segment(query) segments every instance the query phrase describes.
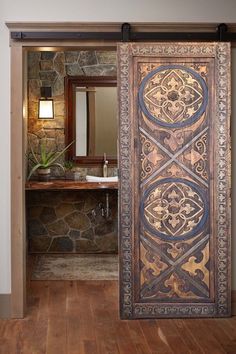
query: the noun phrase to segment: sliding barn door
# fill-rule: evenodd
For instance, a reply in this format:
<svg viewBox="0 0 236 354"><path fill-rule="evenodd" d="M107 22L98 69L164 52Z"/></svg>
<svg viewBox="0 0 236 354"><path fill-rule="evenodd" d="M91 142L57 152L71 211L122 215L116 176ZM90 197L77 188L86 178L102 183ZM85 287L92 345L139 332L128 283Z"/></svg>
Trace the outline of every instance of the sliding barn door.
<svg viewBox="0 0 236 354"><path fill-rule="evenodd" d="M120 131L119 135L120 203L120 219L119 223L120 243L120 309L122 318L194 317L218 317L230 315L230 138L229 134L230 112L230 46L226 43L159 43L151 44L126 43L118 45L118 70Z"/></svg>

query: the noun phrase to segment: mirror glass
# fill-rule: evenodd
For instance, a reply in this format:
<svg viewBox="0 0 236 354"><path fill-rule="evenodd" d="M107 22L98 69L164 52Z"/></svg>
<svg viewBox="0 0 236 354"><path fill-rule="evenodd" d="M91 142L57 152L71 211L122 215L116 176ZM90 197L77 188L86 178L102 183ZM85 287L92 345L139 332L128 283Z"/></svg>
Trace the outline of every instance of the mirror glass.
<svg viewBox="0 0 236 354"><path fill-rule="evenodd" d="M76 118L76 156L103 156L104 152L108 156L117 156L117 87L94 87L76 87L76 98L75 102Z"/></svg>
<svg viewBox="0 0 236 354"><path fill-rule="evenodd" d="M98 165L104 161L103 157L105 152L110 164L117 165L117 131L118 133L117 110L118 107L116 77L106 76L69 76L65 78L66 92L66 106L67 114L66 137L67 138L66 145L75 140L75 143L69 148L67 158L77 163L86 165L91 164Z"/></svg>

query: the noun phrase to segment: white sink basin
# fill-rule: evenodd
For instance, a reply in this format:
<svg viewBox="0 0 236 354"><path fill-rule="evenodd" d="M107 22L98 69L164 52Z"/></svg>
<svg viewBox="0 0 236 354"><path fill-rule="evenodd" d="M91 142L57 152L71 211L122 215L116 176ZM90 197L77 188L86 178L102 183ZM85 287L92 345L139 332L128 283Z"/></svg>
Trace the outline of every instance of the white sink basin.
<svg viewBox="0 0 236 354"><path fill-rule="evenodd" d="M91 182L117 182L118 180L118 176L110 177L103 177L93 176L87 175L86 177L86 181Z"/></svg>

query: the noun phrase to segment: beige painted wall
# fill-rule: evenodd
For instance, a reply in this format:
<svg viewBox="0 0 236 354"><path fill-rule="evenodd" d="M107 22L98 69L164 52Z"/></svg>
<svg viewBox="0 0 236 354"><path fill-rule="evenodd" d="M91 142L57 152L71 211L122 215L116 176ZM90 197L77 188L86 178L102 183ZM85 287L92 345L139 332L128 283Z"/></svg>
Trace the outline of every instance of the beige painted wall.
<svg viewBox="0 0 236 354"><path fill-rule="evenodd" d="M0 251L0 293L10 293L11 289L10 266L10 184L9 180L10 172L10 165L9 161L10 153L10 143L9 139L10 133L10 61L9 38L8 30L4 24L5 21L52 21L62 22L69 21L126 22L207 22L222 23L220 22L236 23L236 0L228 0L224 1L220 0L148 0L144 1L138 0L103 0L88 2L81 0L72 0L68 2L57 1L57 0L34 2L27 0L22 0L18 3L12 0L1 0L0 5L0 84L0 119L1 123L0 136L0 174L1 178L0 189L0 240L1 244ZM236 53L234 50L234 59L233 64L234 80L236 83ZM236 104L233 99L233 120L236 119ZM236 245L234 241L233 250L233 259L236 259ZM236 274L234 274L233 284L233 288L236 289ZM236 136L236 127L233 127L232 136ZM234 190L233 199L236 200L236 193ZM236 267L236 261L233 266Z"/></svg>

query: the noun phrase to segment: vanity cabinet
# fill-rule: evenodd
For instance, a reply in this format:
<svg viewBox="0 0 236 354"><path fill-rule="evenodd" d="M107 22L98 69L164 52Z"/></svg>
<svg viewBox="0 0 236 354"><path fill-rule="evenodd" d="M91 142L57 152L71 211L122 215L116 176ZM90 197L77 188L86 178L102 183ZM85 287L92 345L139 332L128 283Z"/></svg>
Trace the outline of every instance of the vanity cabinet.
<svg viewBox="0 0 236 354"><path fill-rule="evenodd" d="M30 181L26 183L26 197L27 219L26 217L27 230L28 252L32 254L44 253L45 254L53 254L57 253L64 254L92 254L96 253L113 254L117 254L118 250L117 219L118 215L117 196L117 182L99 182L73 181L58 179L52 179L49 181Z"/></svg>

